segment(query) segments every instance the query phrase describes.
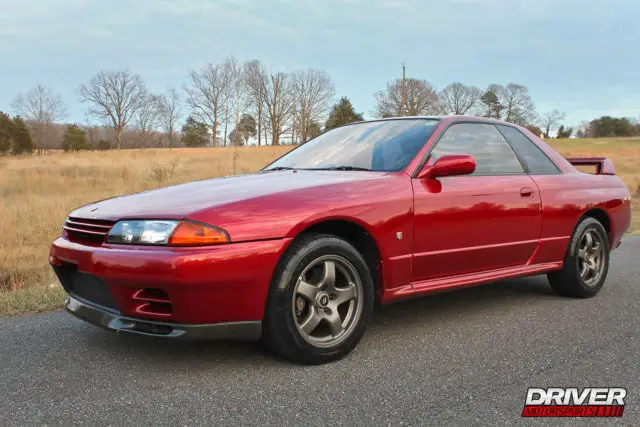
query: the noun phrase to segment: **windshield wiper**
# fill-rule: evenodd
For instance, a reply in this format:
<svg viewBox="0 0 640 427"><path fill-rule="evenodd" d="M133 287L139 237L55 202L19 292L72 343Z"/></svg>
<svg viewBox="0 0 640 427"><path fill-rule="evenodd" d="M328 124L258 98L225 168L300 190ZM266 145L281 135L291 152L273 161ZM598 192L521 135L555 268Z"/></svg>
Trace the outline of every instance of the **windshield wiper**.
<svg viewBox="0 0 640 427"><path fill-rule="evenodd" d="M317 168L313 170L333 170L352 171L371 171L371 169L362 167L352 166L334 166L336 167Z"/></svg>
<svg viewBox="0 0 640 427"><path fill-rule="evenodd" d="M295 168L289 167L275 167L273 168L267 169L262 172L272 171L287 170L292 170Z"/></svg>

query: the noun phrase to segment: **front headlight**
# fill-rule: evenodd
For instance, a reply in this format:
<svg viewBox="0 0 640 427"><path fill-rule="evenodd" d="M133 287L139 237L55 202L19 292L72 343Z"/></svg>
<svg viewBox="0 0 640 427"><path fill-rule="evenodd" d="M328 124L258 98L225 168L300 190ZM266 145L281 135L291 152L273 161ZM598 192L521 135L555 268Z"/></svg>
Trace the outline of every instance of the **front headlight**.
<svg viewBox="0 0 640 427"><path fill-rule="evenodd" d="M124 220L116 223L111 229L106 240L107 243L127 244L167 244L171 235L179 221L155 220Z"/></svg>
<svg viewBox="0 0 640 427"><path fill-rule="evenodd" d="M123 220L116 223L111 229L106 239L106 243L125 244L150 245L189 246L216 245L229 242L228 234L222 229L198 222L186 220L181 221L167 220Z"/></svg>

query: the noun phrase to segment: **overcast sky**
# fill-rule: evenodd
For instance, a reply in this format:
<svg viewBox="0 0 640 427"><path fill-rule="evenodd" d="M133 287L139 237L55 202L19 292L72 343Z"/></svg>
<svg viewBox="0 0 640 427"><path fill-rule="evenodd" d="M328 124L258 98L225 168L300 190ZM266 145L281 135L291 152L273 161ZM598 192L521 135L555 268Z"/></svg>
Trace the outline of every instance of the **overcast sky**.
<svg viewBox="0 0 640 427"><path fill-rule="evenodd" d="M485 88L489 84L515 82L528 86L539 111L557 108L567 112L567 123L573 124L605 114L639 117L640 113L640 1L632 0L165 0L0 0L0 110L9 111L13 96L42 82L61 94L70 112L69 121L84 121L84 106L78 102L78 86L101 69L129 69L143 76L150 90L161 91L170 86L181 88L188 69L223 60L231 53L241 60L257 58L277 71L311 67L327 70L333 78L338 96L348 95L357 110L369 117L373 107L373 92L383 88L387 81L401 76L401 62L407 63L407 76L428 79L438 90L455 80Z"/></svg>

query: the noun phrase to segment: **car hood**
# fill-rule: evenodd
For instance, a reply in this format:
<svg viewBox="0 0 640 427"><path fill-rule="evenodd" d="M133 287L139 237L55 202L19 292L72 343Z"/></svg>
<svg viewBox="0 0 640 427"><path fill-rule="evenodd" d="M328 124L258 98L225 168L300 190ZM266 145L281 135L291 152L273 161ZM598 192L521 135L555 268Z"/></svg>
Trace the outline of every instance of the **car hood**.
<svg viewBox="0 0 640 427"><path fill-rule="evenodd" d="M217 178L187 183L104 200L86 205L73 211L69 215L74 217L113 220L128 218L147 218L180 219L202 210L253 198L296 190L350 182L382 178L387 173L352 171L327 171L283 170Z"/></svg>

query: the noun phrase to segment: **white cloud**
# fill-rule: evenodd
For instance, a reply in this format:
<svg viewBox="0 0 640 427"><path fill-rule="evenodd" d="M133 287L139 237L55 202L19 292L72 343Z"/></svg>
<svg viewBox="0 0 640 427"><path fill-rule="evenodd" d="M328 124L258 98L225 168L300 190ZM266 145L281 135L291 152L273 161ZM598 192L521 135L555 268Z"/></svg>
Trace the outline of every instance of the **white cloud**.
<svg viewBox="0 0 640 427"><path fill-rule="evenodd" d="M3 70L0 92L8 94L6 99L0 95L0 109L15 89L46 81L55 86L67 87L69 99L77 99L72 89L102 68L130 68L146 77L154 87L179 86L188 69L235 54L239 59L258 58L277 70L299 67L316 67L325 69L333 75L339 93L351 96L360 111L369 111L373 92L398 75L401 62L406 62L411 75L431 80L438 88L453 80L484 86L489 83L519 82L530 86L534 99L544 103L591 111L616 108L633 109L639 59L631 54L640 42L640 36L632 17L640 15L640 3L621 0L537 0L446 0L438 2L418 0L70 0L55 2L51 0L19 0L5 3L0 20L0 52L13 60ZM617 81L623 89L609 90L602 88L610 81Z"/></svg>

